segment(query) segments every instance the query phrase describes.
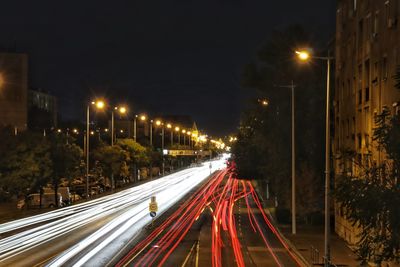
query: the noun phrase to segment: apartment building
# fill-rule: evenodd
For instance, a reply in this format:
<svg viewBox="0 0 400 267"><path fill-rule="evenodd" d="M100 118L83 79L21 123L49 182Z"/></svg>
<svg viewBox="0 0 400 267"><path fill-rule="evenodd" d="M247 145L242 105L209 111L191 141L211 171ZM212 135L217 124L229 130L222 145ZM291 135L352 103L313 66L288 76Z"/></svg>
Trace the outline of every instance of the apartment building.
<svg viewBox="0 0 400 267"><path fill-rule="evenodd" d="M381 113L384 107L389 108L392 113L399 112L400 96L399 90L395 88L394 76L400 61L400 26L399 17L400 0L339 0L337 8L336 31L336 68L334 104L334 119L335 131L333 145L333 154L335 158L334 170L336 176L346 173L356 175L358 169L355 163L343 157L344 151L352 151L356 153L357 161L366 164L377 164L385 157L376 148L376 144L372 141L375 115ZM335 229L338 234L350 243L356 243L358 229L352 226L343 215L343 211L336 204L335 211Z"/></svg>

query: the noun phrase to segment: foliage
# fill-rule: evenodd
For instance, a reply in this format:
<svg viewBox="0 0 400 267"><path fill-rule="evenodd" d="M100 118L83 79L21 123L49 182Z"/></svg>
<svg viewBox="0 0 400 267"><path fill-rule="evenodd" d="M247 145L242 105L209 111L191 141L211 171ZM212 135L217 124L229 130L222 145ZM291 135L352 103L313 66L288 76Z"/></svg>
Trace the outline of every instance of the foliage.
<svg viewBox="0 0 400 267"><path fill-rule="evenodd" d="M150 161L149 151L138 143L131 139L118 139L117 144L122 150L126 151L128 156L127 161L130 165L136 164L138 166L146 166Z"/></svg>
<svg viewBox="0 0 400 267"><path fill-rule="evenodd" d="M49 152L50 146L50 142L39 134L26 132L21 133L17 136L13 135L9 129L3 129L0 134L0 186L6 191L14 195L17 195L21 193L25 194L29 192L35 192L49 181L51 177L53 167Z"/></svg>
<svg viewBox="0 0 400 267"><path fill-rule="evenodd" d="M111 177L111 175L115 175L119 177L126 177L127 159L128 161L129 154L118 145L110 146L103 145L97 148L94 153L94 157L98 162L102 169L104 174L108 177Z"/></svg>
<svg viewBox="0 0 400 267"><path fill-rule="evenodd" d="M57 205L58 205L57 196L58 188L61 178L67 178L69 181L80 173L80 166L81 160L83 156L83 152L80 147L73 143L73 139L68 136L58 133L54 134L50 137L50 157L53 165L52 182L55 190L54 191Z"/></svg>
<svg viewBox="0 0 400 267"><path fill-rule="evenodd" d="M242 85L250 90L257 93L259 99L268 99L268 106L263 106L255 99L242 116L238 134L238 139L232 148L236 163L239 176L243 178L268 180L272 195L278 197L280 206L288 207L290 203L291 177L291 93L290 86L292 80L296 84L295 93L295 118L296 166L297 188L308 188L307 198L298 195L302 208L298 211L307 213L313 211L318 201L322 201L320 191L322 186L323 161L324 141L324 118L323 114L324 106L325 79L326 68L304 65L300 65L294 58L294 49L310 44L310 37L300 26L292 26L282 31L275 31L269 40L259 51L257 61L247 65L244 69L243 74Z"/></svg>
<svg viewBox="0 0 400 267"><path fill-rule="evenodd" d="M371 164L371 162L359 162L353 158L353 162L357 163L359 171L358 176L353 176L345 174L338 180L336 190L336 197L340 204L346 217L355 225L359 226L362 230L359 237L357 252L360 257L363 261L371 261L379 264L383 261L400 261L400 181L399 177L400 167L400 115L391 116L389 109L384 109L382 113L376 117L376 127L374 131L374 139L378 145L378 149L386 153L387 159L380 164Z"/></svg>

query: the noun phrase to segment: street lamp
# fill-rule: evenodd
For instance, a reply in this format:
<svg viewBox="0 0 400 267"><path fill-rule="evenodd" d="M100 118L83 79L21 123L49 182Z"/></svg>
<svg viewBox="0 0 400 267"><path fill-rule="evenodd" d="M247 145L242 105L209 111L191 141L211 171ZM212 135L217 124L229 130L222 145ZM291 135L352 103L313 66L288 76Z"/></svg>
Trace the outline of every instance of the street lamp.
<svg viewBox="0 0 400 267"><path fill-rule="evenodd" d="M326 93L326 125L325 130L326 134L325 139L325 194L325 222L324 245L325 254L324 257L324 266L326 267L330 266L330 65L332 59L335 59L330 56L330 52L328 51L328 57L322 57L312 56L309 51L305 50L295 51L298 58L302 61L307 61L313 58L316 59L325 60L327 63Z"/></svg>
<svg viewBox="0 0 400 267"><path fill-rule="evenodd" d="M116 111L122 115L123 115L127 113L127 108L124 106L116 106L112 111L111 116L112 114L111 121L111 146L115 145L114 144L115 135L114 116L114 111Z"/></svg>
<svg viewBox="0 0 400 267"><path fill-rule="evenodd" d="M191 133L192 132L188 131L186 133L188 136L188 143L190 149L191 147Z"/></svg>
<svg viewBox="0 0 400 267"><path fill-rule="evenodd" d="M156 127L160 127L161 125L161 137L162 135L161 144L161 148L163 152L164 148L164 125L161 120L156 120L155 125L156 123Z"/></svg>
<svg viewBox="0 0 400 267"><path fill-rule="evenodd" d="M156 120L155 124L156 124L157 127L161 127L161 145L162 161L162 171L163 175L165 175L165 171L164 154L164 125L161 120Z"/></svg>
<svg viewBox="0 0 400 267"><path fill-rule="evenodd" d="M90 148L89 144L90 134L94 135L94 131L90 132L90 105L87 105L86 124L86 198L89 198L89 148ZM105 108L105 102L102 100L96 100L98 101L93 101L92 100L91 105L95 106L95 107L100 110Z"/></svg>
<svg viewBox="0 0 400 267"><path fill-rule="evenodd" d="M150 141L150 147L152 147L153 142L152 138L153 140L152 135L153 137L153 131L152 133L153 129L152 131L153 127L153 120L150 120L150 137L149 135Z"/></svg>
<svg viewBox="0 0 400 267"><path fill-rule="evenodd" d="M137 139L137 120L139 117L140 121L145 121L147 119L146 115L143 114L139 116L137 115L134 116L134 140L136 143Z"/></svg>
<svg viewBox="0 0 400 267"><path fill-rule="evenodd" d="M173 144L173 133L172 124L168 123L167 126L168 129L170 129L170 134L171 144L171 148Z"/></svg>
<svg viewBox="0 0 400 267"><path fill-rule="evenodd" d="M175 130L178 134L178 143L180 146L180 127L176 126L175 129Z"/></svg>
<svg viewBox="0 0 400 267"><path fill-rule="evenodd" d="M183 144L185 147L186 139L186 134L185 136L186 130L184 129L182 129L183 139Z"/></svg>
<svg viewBox="0 0 400 267"><path fill-rule="evenodd" d="M295 168L295 103L294 92L295 86L293 80L292 80L290 85L277 85L274 87L286 88L290 88L291 90L291 123L291 137L292 157L292 210L292 234L296 234L296 189ZM268 101L263 99L262 105L267 105L268 105ZM265 104L264 104L264 100L267 103Z"/></svg>

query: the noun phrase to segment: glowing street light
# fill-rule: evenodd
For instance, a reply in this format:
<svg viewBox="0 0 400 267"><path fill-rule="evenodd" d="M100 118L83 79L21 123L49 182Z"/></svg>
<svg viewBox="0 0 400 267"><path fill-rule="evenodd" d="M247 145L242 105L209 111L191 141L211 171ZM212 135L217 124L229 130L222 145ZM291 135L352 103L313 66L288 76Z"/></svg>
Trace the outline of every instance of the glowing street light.
<svg viewBox="0 0 400 267"><path fill-rule="evenodd" d="M295 51L295 54L296 52L298 58L302 61L308 61L310 58L310 54L309 52L305 50L300 50L302 51Z"/></svg>
<svg viewBox="0 0 400 267"><path fill-rule="evenodd" d="M141 121L145 121L147 119L146 115L141 115L140 118Z"/></svg>
<svg viewBox="0 0 400 267"><path fill-rule="evenodd" d="M102 100L96 100L98 101L94 101L93 100L92 105L95 105L97 109L103 109L105 106L105 102Z"/></svg>
<svg viewBox="0 0 400 267"><path fill-rule="evenodd" d="M268 106L269 103L268 100L264 99L259 102L264 106Z"/></svg>
<svg viewBox="0 0 400 267"><path fill-rule="evenodd" d="M171 147L173 144L173 127L171 123L168 123L167 126L168 129L170 129L170 133Z"/></svg>

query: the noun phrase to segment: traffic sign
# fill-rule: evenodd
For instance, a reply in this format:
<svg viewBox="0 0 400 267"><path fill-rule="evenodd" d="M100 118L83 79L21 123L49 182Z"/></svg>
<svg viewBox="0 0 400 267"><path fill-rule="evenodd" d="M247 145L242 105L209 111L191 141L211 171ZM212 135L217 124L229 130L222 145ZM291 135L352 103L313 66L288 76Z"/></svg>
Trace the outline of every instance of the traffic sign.
<svg viewBox="0 0 400 267"><path fill-rule="evenodd" d="M150 216L153 217L157 216L156 215L156 212L150 212Z"/></svg>
<svg viewBox="0 0 400 267"><path fill-rule="evenodd" d="M149 203L149 211L152 212L156 212L158 211L158 207L157 202L153 202Z"/></svg>

